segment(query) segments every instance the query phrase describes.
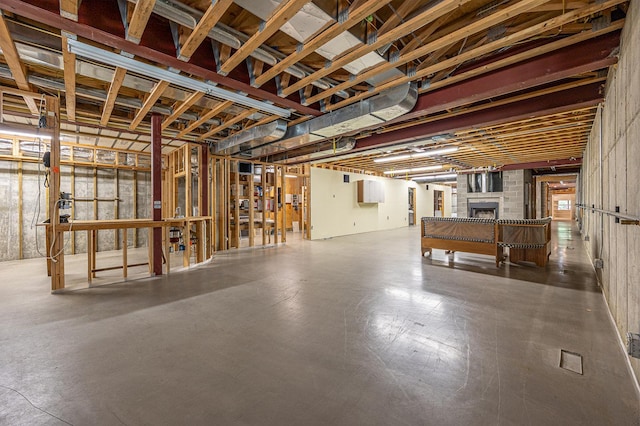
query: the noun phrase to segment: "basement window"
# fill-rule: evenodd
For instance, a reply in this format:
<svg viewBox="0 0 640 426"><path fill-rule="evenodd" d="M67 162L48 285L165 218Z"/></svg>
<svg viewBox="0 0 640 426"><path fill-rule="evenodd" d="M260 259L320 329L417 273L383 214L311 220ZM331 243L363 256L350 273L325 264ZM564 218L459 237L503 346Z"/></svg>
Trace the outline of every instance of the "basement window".
<svg viewBox="0 0 640 426"><path fill-rule="evenodd" d="M562 211L569 211L571 208L571 200L558 200L557 210Z"/></svg>

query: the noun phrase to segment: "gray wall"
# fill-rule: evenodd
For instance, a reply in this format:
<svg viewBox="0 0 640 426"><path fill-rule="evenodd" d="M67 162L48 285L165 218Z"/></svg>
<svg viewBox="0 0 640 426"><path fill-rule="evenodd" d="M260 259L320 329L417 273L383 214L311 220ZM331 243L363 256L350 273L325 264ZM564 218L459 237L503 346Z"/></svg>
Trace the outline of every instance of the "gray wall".
<svg viewBox="0 0 640 426"><path fill-rule="evenodd" d="M584 155L580 187L582 203L613 211L617 205L624 214L640 217L640 192L638 188L640 177L640 69L640 13L637 3L631 2L622 37L619 65L611 73L607 84L606 99L602 109L602 120L598 117L595 122ZM581 221L583 235L589 237L585 243L592 259L599 258L604 261L604 268L598 271L603 291L621 336L626 336L627 332L640 333L640 227L616 224L614 218L584 211ZM640 359L631 359L636 376L640 376ZM600 134L602 130L602 162L600 162ZM600 177L601 167L603 178L601 182Z"/></svg>
<svg viewBox="0 0 640 426"><path fill-rule="evenodd" d="M468 217L468 200L472 200L472 202L499 202L499 219L520 219L525 218L525 183L531 182L531 175L530 171L521 170L503 171L503 192L469 193L467 185L467 175L461 174L457 176L457 217Z"/></svg>
<svg viewBox="0 0 640 426"><path fill-rule="evenodd" d="M94 201L77 201L74 205L74 212L76 220L113 219L116 213L114 197L120 198L117 209L118 218L150 218L150 173L130 170L97 169L97 185L94 189L94 168L75 166L73 189L71 180L72 166L61 166L61 191L70 192L76 198L93 200L94 196L101 200L112 201L97 201L97 211L94 211ZM32 226L32 223L41 223L47 218L46 191L44 187L44 169L36 163L24 162L22 166L22 197L23 201L22 216L22 258L33 258L43 256L46 252L44 231L42 227ZM20 250L19 171L19 162L1 160L0 165L0 200L5 200L0 205L0 251L0 261L16 260L21 258ZM65 235L65 253L71 254L73 249L78 253L86 252L86 231ZM100 231L98 238L98 250L111 250L115 248L115 231ZM139 230L135 246L145 246L147 239L146 230ZM134 230L129 230L129 247L134 245ZM134 212L134 183L137 190L137 208ZM136 173L138 178L133 180Z"/></svg>

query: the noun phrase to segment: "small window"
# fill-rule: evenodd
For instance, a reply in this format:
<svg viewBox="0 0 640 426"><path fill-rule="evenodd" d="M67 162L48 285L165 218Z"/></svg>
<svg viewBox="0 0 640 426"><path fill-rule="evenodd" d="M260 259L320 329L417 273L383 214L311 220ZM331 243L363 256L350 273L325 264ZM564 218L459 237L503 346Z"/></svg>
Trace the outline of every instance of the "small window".
<svg viewBox="0 0 640 426"><path fill-rule="evenodd" d="M569 211L571 208L571 200L558 200L558 205L557 209L560 211Z"/></svg>

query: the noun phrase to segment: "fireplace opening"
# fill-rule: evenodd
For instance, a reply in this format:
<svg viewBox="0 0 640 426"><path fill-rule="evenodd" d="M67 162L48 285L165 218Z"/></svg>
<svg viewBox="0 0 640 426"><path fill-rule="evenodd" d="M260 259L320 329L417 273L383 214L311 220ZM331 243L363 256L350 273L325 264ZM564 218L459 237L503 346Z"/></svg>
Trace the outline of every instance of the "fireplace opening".
<svg viewBox="0 0 640 426"><path fill-rule="evenodd" d="M469 203L468 208L468 217L474 218L489 219L498 219L499 203L495 202L480 202L478 203Z"/></svg>

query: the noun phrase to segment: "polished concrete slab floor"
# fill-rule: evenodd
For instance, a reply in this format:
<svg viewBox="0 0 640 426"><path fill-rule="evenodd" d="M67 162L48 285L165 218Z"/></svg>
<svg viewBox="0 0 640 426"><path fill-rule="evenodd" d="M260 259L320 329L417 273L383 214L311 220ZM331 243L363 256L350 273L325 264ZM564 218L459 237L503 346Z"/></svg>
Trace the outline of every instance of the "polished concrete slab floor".
<svg viewBox="0 0 640 426"><path fill-rule="evenodd" d="M554 225L554 250L548 268L509 264L497 269L489 256L458 253L451 257L436 249L433 259L420 257L419 228L415 227L311 242L292 238L283 246L218 253L211 263L166 277L138 280L51 295L42 259L0 264L0 423L12 425L328 425L549 425L638 425L639 399L618 338L579 237L569 222ZM560 367L560 350L569 351L572 366L581 364L582 374Z"/></svg>

